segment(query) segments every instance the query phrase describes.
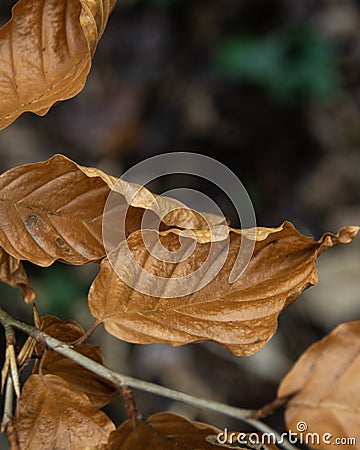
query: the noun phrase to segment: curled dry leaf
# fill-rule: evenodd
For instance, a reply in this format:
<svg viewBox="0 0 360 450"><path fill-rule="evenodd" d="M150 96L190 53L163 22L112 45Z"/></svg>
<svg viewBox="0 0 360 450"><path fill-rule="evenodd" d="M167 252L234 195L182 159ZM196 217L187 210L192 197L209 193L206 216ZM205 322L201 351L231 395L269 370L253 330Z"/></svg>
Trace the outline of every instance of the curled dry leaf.
<svg viewBox="0 0 360 450"><path fill-rule="evenodd" d="M215 277L212 271L217 260L225 248L225 241L212 242L215 249L207 272L198 274L186 281L188 287L194 290L192 294L180 297L176 296L176 286L168 289L169 280L178 278L179 283L184 283L181 278L199 269L210 252L210 242L196 241L191 256L179 263L165 263L150 254L142 239L144 234L151 233L156 241L155 231L134 232L125 242L139 266L120 256L125 243L119 246L119 258L114 259L119 262L116 268L122 279L114 271L107 258L102 261L101 269L90 290L89 297L89 307L93 316L102 321L107 331L118 338L134 343L164 343L177 346L191 342L210 340L221 344L237 355L250 355L259 350L276 331L278 314L295 300L303 290L317 283L316 259L318 254L335 244L350 242L360 227L345 227L336 235L327 232L318 242L302 235L287 221L281 226L275 229L261 228L254 230L231 230L229 250L223 266ZM245 272L233 284L228 281L241 244L242 239L255 239L253 255ZM169 251L179 250L179 230L169 230L160 234L161 244ZM158 276L158 285L150 285L151 291L163 294L153 296L142 294L147 286L145 272ZM181 250L185 254L194 243L194 238L181 237ZM199 282L203 279L210 281L206 286L196 291ZM131 280L134 290L121 279Z"/></svg>
<svg viewBox="0 0 360 450"><path fill-rule="evenodd" d="M105 254L101 236L101 225L102 213L109 189L100 177L87 177L78 167L75 163L59 154L44 162L25 165L11 169L0 176L0 243L8 253L19 259L25 259L42 266L47 266L58 259L73 264L81 264L102 258Z"/></svg>
<svg viewBox="0 0 360 450"><path fill-rule="evenodd" d="M21 450L46 450L50 449L85 450L106 443L111 432L115 427L109 418L102 412L94 408L85 394L71 389L67 382L59 376L49 374L42 376L34 373L28 378L23 387L20 399L17 406L15 423L20 443Z"/></svg>
<svg viewBox="0 0 360 450"><path fill-rule="evenodd" d="M282 381L277 396L282 397L297 391L300 391L290 399L286 407L286 418L287 428L293 432L302 433L303 441L313 448L326 449L334 448L337 438L355 438L356 442L345 444L343 440L344 448L360 449L360 376L360 320L341 324L327 336L310 347L299 359ZM310 433L314 433L315 437L313 441Z"/></svg>
<svg viewBox="0 0 360 450"><path fill-rule="evenodd" d="M19 0L13 9L11 20L0 29L0 53L1 57L0 78L2 93L0 101L0 129L4 128L14 121L18 116L27 111L44 116L54 103L73 97L82 90L91 66L91 60L116 0L59 0L55 2L51 0Z"/></svg>
<svg viewBox="0 0 360 450"><path fill-rule="evenodd" d="M34 368L34 373L48 374L52 374L60 377L66 381L72 390L85 393L88 397L92 405L96 408L100 408L106 405L114 395L116 391L114 387L108 383L102 378L73 361L52 350L44 350L43 345L37 344L36 351L41 358ZM48 334L64 342L72 342L81 337L85 333L80 325L73 321L62 321L56 317L48 316L41 317L42 323L42 330ZM83 343L73 348L74 350L101 364L104 362L102 352L100 348L86 343Z"/></svg>
<svg viewBox="0 0 360 450"><path fill-rule="evenodd" d="M58 260L74 264L84 264L90 261L98 261L106 255L102 240L102 217L107 198L117 179L97 169L80 166L64 156L56 155L46 161L33 164L28 164L11 169L0 176L0 244L6 252L15 258L28 260L41 266L47 266ZM155 202L155 196L146 189L121 180L116 186L116 197L117 207L121 203L121 211L126 213L124 238L141 227L141 221L146 208L150 208L151 220L159 221L164 209L168 211L171 205L180 203L164 197ZM176 226L183 228L200 227L208 227L206 220L200 214L188 209L180 208L167 214L161 227ZM217 218L211 218L215 222Z"/></svg>
<svg viewBox="0 0 360 450"><path fill-rule="evenodd" d="M82 326L75 321L71 320L62 321L62 320L55 316L46 315L39 318L40 323L39 328L46 333L55 338L64 342L71 343L83 336L84 332ZM36 344L36 352L39 357L43 357L45 350L48 351L44 345L38 342Z"/></svg>
<svg viewBox="0 0 360 450"><path fill-rule="evenodd" d="M159 413L152 416L146 421L140 421L136 429L134 429L130 421L126 421L117 429L111 433L108 444L103 447L103 450L148 450L152 449L161 450L209 450L220 447L206 441L206 436L221 432L212 426L196 422L192 422L180 416L169 413Z"/></svg>
<svg viewBox="0 0 360 450"><path fill-rule="evenodd" d="M30 282L23 266L21 262L17 259L8 254L4 249L0 247L0 281L8 284L14 287L18 287L21 289L23 297L26 303L31 303L34 299L36 294L35 293L30 286Z"/></svg>
<svg viewBox="0 0 360 450"><path fill-rule="evenodd" d="M159 413L152 415L146 422L141 420L135 430L130 421L127 421L114 431L110 435L108 444L103 446L101 450L153 450L204 450L234 448L239 449L253 449L257 450L278 449L273 445L253 445L249 442L243 444L242 442L247 440L246 433L241 433L235 432L231 444L225 435L222 431L210 425L203 423L191 421L181 416L171 413ZM227 441L230 443L218 443L217 436L221 433L221 441ZM235 442L238 437L241 443ZM261 438L259 433L259 442L261 442Z"/></svg>

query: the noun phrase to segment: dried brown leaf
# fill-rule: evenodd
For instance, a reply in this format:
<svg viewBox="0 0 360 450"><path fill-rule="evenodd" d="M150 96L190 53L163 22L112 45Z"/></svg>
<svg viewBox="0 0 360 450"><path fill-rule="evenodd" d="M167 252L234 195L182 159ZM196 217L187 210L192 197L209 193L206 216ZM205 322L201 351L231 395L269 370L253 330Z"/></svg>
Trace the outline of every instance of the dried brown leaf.
<svg viewBox="0 0 360 450"><path fill-rule="evenodd" d="M25 382L17 408L15 423L19 437L21 450L46 450L50 449L59 450L84 450L106 443L110 433L115 427L109 418L102 412L94 408L85 394L71 389L67 382L60 377L49 374L44 376L33 374Z"/></svg>
<svg viewBox="0 0 360 450"><path fill-rule="evenodd" d="M288 429L299 434L301 429L304 443L309 439L308 444L311 448L329 449L334 447L337 438L356 438L356 444L341 445L345 448L360 449L360 376L360 320L341 324L327 336L314 344L302 355L282 381L277 396L282 397L297 391L300 391L291 398L286 407L286 421ZM319 442L311 440L310 432L319 436ZM331 432L331 436L325 434Z"/></svg>
<svg viewBox="0 0 360 450"><path fill-rule="evenodd" d="M0 176L0 244L6 252L15 258L28 260L42 266L47 266L58 260L74 264L81 264L101 259L106 255L102 240L102 217L107 197L117 181L115 177L110 176L98 169L80 166L62 155L56 155L46 161L33 164L28 164L11 169ZM158 223L164 212L181 203L165 197L160 197L158 201L154 201L155 196L146 189L121 180L116 186L117 192L116 200L121 202L121 211L126 213L125 236L140 229L143 213L149 208L154 220ZM205 229L209 227L202 215L184 207L168 213L163 220L162 229L174 225L183 228L197 227ZM216 218L211 216L210 221L216 222Z"/></svg>
<svg viewBox="0 0 360 450"><path fill-rule="evenodd" d="M31 303L34 299L36 295L30 286L30 282L23 266L21 262L17 259L8 254L4 249L0 247L0 281L8 284L14 287L18 287L21 289L23 297L26 303Z"/></svg>
<svg viewBox="0 0 360 450"><path fill-rule="evenodd" d="M152 416L146 421L140 421L136 430L132 426L130 421L126 421L117 429L111 433L108 444L104 446L104 450L156 450L191 450L208 450L220 447L206 441L206 436L221 432L212 426L196 422L192 422L180 416L169 413L159 413Z"/></svg>
<svg viewBox="0 0 360 450"><path fill-rule="evenodd" d="M13 9L11 20L0 29L0 53L1 57L0 78L2 93L0 101L0 129L4 128L14 121L18 116L27 111L33 112L39 115L45 115L54 103L73 97L82 90L91 66L91 60L116 0L41 0L19 0Z"/></svg>
<svg viewBox="0 0 360 450"><path fill-rule="evenodd" d="M83 173L79 167L70 160L59 154L46 161L34 164L28 164L11 169L0 176L0 243L9 254L18 259L25 259L42 266L47 266L58 259L74 264L81 264L102 258L105 253L101 236L101 224L103 208L108 194L110 190L100 176L89 177Z"/></svg>
<svg viewBox="0 0 360 450"><path fill-rule="evenodd" d="M74 341L81 337L84 333L82 326L75 321L71 320L66 320L64 321L55 316L46 315L40 317L40 327L44 332L61 341L69 343ZM44 349L43 344L37 343L37 354L42 357Z"/></svg>
<svg viewBox="0 0 360 450"><path fill-rule="evenodd" d="M114 431L110 435L108 444L103 446L102 450L170 450L205 450L230 448L245 449L256 449L260 448L264 450L278 448L273 445L251 445L251 441L244 445L236 442L237 436L241 441L246 439L246 433L241 433L235 432L232 445L217 443L217 437L222 431L210 425L204 423L191 421L181 416L171 413L158 413L153 415L146 421L140 421L137 428L135 430L129 420L124 423ZM224 440L224 436L221 436L221 440ZM261 437L259 439L261 443Z"/></svg>
<svg viewBox="0 0 360 450"><path fill-rule="evenodd" d="M47 350L44 354L44 347L37 344L37 352L41 359L39 363L34 366L34 373L51 374L61 377L67 382L70 388L76 391L85 393L95 408L100 408L104 406L109 402L116 392L115 388L100 377L73 361L52 350ZM45 316L41 318L42 320L42 328L44 332L64 342L72 342L81 337L85 333L80 325L73 321L64 321L52 316ZM73 348L74 350L101 364L104 362L101 348L85 343L83 343Z"/></svg>
<svg viewBox="0 0 360 450"><path fill-rule="evenodd" d="M101 269L90 290L89 305L92 315L102 321L110 334L126 341L138 343L165 343L176 346L192 342L209 340L219 343L238 355L250 355L260 349L276 331L278 314L301 294L304 289L316 284L318 279L315 262L318 254L335 244L350 242L360 227L345 227L336 235L327 232L318 242L302 235L287 221L281 226L275 229L259 228L252 230L231 230L230 235L230 249L222 269L213 279L211 271L201 275L212 280L205 287L187 296L178 297L172 288L167 291L167 280L186 275L198 269L209 254L208 231L198 232L195 236L205 236L204 242L199 238L190 257L178 264L166 263L152 256L145 247L142 238L145 233L157 237L154 231L134 232L127 240L127 244L139 266L138 272L134 265L120 257L117 269L119 273L131 274L135 289L131 288L118 277L107 259L102 260ZM242 239L255 239L254 253L246 270L236 282L230 284L229 275L234 265ZM164 279L160 290L168 298L143 294L143 269ZM161 243L169 250L178 250L180 230L169 230L161 234ZM224 248L224 241L214 242L214 261ZM195 240L183 236L181 249L185 253ZM200 279L196 275L191 281L195 290ZM158 286L151 285L155 292Z"/></svg>
<svg viewBox="0 0 360 450"><path fill-rule="evenodd" d="M206 213L201 213L191 209L181 202L173 198L154 194L144 187L135 183L130 183L122 179L116 180L112 178L109 180L105 178L104 179L112 190L111 194L108 199L104 212L103 229L104 238L108 245L112 242L112 249L127 236L140 229L158 229L161 231L171 228L176 227L180 229L206 231L206 236L207 240L214 237L214 233L210 233L210 228L215 227L225 230L227 236L227 225L226 221L222 216ZM81 169L90 177L95 169L91 169L82 167ZM146 210L145 224L142 222ZM125 233L122 232L125 227Z"/></svg>

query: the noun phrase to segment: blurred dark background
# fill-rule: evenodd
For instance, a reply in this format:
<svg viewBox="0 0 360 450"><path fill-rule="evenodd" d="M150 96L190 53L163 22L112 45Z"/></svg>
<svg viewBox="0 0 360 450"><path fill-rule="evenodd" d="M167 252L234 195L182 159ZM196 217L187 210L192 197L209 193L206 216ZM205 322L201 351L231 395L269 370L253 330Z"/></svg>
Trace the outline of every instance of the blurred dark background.
<svg viewBox="0 0 360 450"><path fill-rule="evenodd" d="M75 98L53 107L44 118L25 114L0 134L0 170L4 171L14 166L46 159L56 153L62 153L81 164L95 166L118 176L132 165L150 156L171 151L192 151L213 157L228 166L242 181L254 204L259 226L276 226L289 219L302 231L317 238L325 231L336 231L343 225L360 224L360 0L222 0L123 0L117 4L96 53L85 89ZM321 337L341 321L359 319L359 296L360 247L358 238L351 246L332 250L319 262L320 284L302 296L280 319L280 331L262 351L250 358L237 358L213 344L191 345L175 349L160 345L136 346L119 342L98 329L92 341L103 346L107 364L125 373L199 395L244 407L257 408L274 398L278 383L297 357L313 342ZM86 328L92 321L86 306L86 293L98 268L91 266L77 268L57 264L46 270L27 265L37 295L40 314L53 314L65 319L75 317ZM242 425L226 418L138 392L140 407L146 415L169 407L194 419L207 420L220 427L239 430ZM9 312L31 321L31 311L21 303L19 294L7 287L0 287L2 302ZM114 401L108 410L118 424L124 414L120 402ZM11 2L4 1L0 6L3 24L10 16ZM281 430L281 413L270 419Z"/></svg>

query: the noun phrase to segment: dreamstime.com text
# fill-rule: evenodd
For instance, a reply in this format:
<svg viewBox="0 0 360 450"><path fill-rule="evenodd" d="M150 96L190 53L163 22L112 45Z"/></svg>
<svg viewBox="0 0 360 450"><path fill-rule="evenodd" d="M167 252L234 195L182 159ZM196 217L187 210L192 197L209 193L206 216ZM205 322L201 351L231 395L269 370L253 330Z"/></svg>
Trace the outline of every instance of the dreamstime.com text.
<svg viewBox="0 0 360 450"><path fill-rule="evenodd" d="M219 444L234 444L251 445L255 446L262 445L281 444L287 441L292 444L319 445L323 444L330 445L337 445L356 446L356 437L338 437L329 432L324 433L308 432L308 427L305 421L301 421L296 424L297 431L288 431L278 435L278 437L272 432L258 433L232 432L225 428L224 431L218 434L216 439Z"/></svg>

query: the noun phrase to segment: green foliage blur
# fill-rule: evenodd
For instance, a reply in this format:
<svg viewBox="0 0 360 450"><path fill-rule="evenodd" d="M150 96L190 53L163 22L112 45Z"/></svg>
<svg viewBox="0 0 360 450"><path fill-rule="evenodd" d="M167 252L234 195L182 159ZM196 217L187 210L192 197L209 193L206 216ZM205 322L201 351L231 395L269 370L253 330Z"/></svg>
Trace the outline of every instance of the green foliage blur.
<svg viewBox="0 0 360 450"><path fill-rule="evenodd" d="M70 318L76 316L76 313L87 311L87 296L89 287L95 275L97 268L93 267L94 271L89 271L90 265L82 267L73 266L55 262L51 267L41 268L28 263L26 265L27 271L30 275L31 286L35 289L37 296L35 301L39 309L40 315L53 315L65 320Z"/></svg>
<svg viewBox="0 0 360 450"><path fill-rule="evenodd" d="M277 101L293 102L301 100L314 101L321 101L333 99L337 92L340 84L337 72L336 61L336 50L332 43L319 35L309 28L302 27L287 30L265 37L242 35L232 37L223 40L215 52L215 63L218 73L225 78L235 81L248 82L265 88Z"/></svg>

